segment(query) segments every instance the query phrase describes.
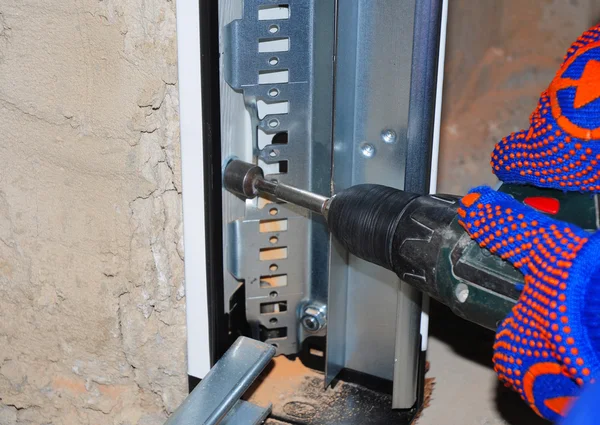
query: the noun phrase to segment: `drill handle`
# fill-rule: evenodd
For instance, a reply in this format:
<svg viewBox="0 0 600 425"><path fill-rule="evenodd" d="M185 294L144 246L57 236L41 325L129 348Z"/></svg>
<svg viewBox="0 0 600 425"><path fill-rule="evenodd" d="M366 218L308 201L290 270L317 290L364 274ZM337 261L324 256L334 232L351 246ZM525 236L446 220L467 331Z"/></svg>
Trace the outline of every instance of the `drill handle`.
<svg viewBox="0 0 600 425"><path fill-rule="evenodd" d="M391 252L393 259L393 269L402 280L426 293L450 308L457 315L489 329L495 329L500 321L507 315L518 299L523 278L522 274L509 263L494 255L473 241L458 222L457 210L459 198L455 196L438 195L416 197L402 213L396 230Z"/></svg>

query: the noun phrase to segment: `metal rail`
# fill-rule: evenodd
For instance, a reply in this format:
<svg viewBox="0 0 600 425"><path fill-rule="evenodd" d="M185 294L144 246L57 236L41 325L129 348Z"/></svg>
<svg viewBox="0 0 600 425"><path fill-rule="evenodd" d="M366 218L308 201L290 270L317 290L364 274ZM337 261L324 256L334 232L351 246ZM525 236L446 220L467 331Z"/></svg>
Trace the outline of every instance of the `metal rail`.
<svg viewBox="0 0 600 425"><path fill-rule="evenodd" d="M240 425L255 425L260 418L264 419L270 412L271 407L264 409L239 400L242 396L271 360L275 353L274 347L246 337L240 337L236 341L166 422L166 425L215 425L219 424Z"/></svg>

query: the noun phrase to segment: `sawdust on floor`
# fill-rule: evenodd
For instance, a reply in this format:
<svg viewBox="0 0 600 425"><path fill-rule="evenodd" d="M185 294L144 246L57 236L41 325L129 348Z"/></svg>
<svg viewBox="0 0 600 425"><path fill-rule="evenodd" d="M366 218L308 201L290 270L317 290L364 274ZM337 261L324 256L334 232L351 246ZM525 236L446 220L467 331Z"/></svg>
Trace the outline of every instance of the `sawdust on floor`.
<svg viewBox="0 0 600 425"><path fill-rule="evenodd" d="M299 421L314 424L333 424L360 421L361 416L365 414L365 407L358 404L346 405L346 401L357 388L352 384L338 381L333 387L323 388L323 373L310 369L303 365L299 359L292 360L282 356L275 358L271 365L255 383L246 395L245 399L257 405L265 407L272 403L272 415L278 418L295 422ZM390 395L371 392L370 396L373 403L373 408L390 405L391 401ZM427 407L431 399L434 383L434 378L427 378L423 408ZM272 418L270 423L276 424L282 422L274 422Z"/></svg>

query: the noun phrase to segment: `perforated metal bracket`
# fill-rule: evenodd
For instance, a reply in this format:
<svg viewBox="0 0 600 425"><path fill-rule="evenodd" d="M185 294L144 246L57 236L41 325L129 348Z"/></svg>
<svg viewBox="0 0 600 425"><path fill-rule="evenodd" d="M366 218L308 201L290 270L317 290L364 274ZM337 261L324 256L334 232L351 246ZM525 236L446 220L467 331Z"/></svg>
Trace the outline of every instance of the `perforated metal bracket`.
<svg viewBox="0 0 600 425"><path fill-rule="evenodd" d="M226 82L235 90L243 93L244 101L251 118L252 138L247 143L252 145L253 161L262 167L271 178L324 195L330 195L332 129L333 65L335 0L287 0L284 4L266 0L244 0L242 18L227 25L224 31L224 73ZM228 223L228 271L245 285L246 318L251 326L253 337L274 345L278 354L295 354L300 350L302 341L309 336L325 336L325 326L312 333L302 327L300 319L307 305L327 305L329 239L324 221L320 218L294 209L286 205L260 200L246 202L244 218ZM225 293L226 301L232 295Z"/></svg>

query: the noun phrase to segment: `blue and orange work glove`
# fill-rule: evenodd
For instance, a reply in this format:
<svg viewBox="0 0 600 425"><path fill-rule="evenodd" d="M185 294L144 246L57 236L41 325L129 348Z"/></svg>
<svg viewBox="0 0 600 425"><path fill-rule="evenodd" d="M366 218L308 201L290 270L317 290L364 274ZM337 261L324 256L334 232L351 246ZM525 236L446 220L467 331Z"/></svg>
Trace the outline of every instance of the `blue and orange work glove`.
<svg viewBox="0 0 600 425"><path fill-rule="evenodd" d="M554 421L564 416L584 385L593 383L600 373L600 232L591 234L573 225L552 219L515 200L510 196L485 187L474 189L462 199L460 212L463 226L478 243L511 263L524 274L525 284L519 300L497 331L493 361L500 380L513 389L541 416ZM543 92L536 109L531 116L529 128L502 139L495 147L491 162L495 175L505 183L517 183L568 191L600 193L600 26L596 26L583 34L570 48L561 67L547 90Z"/></svg>

